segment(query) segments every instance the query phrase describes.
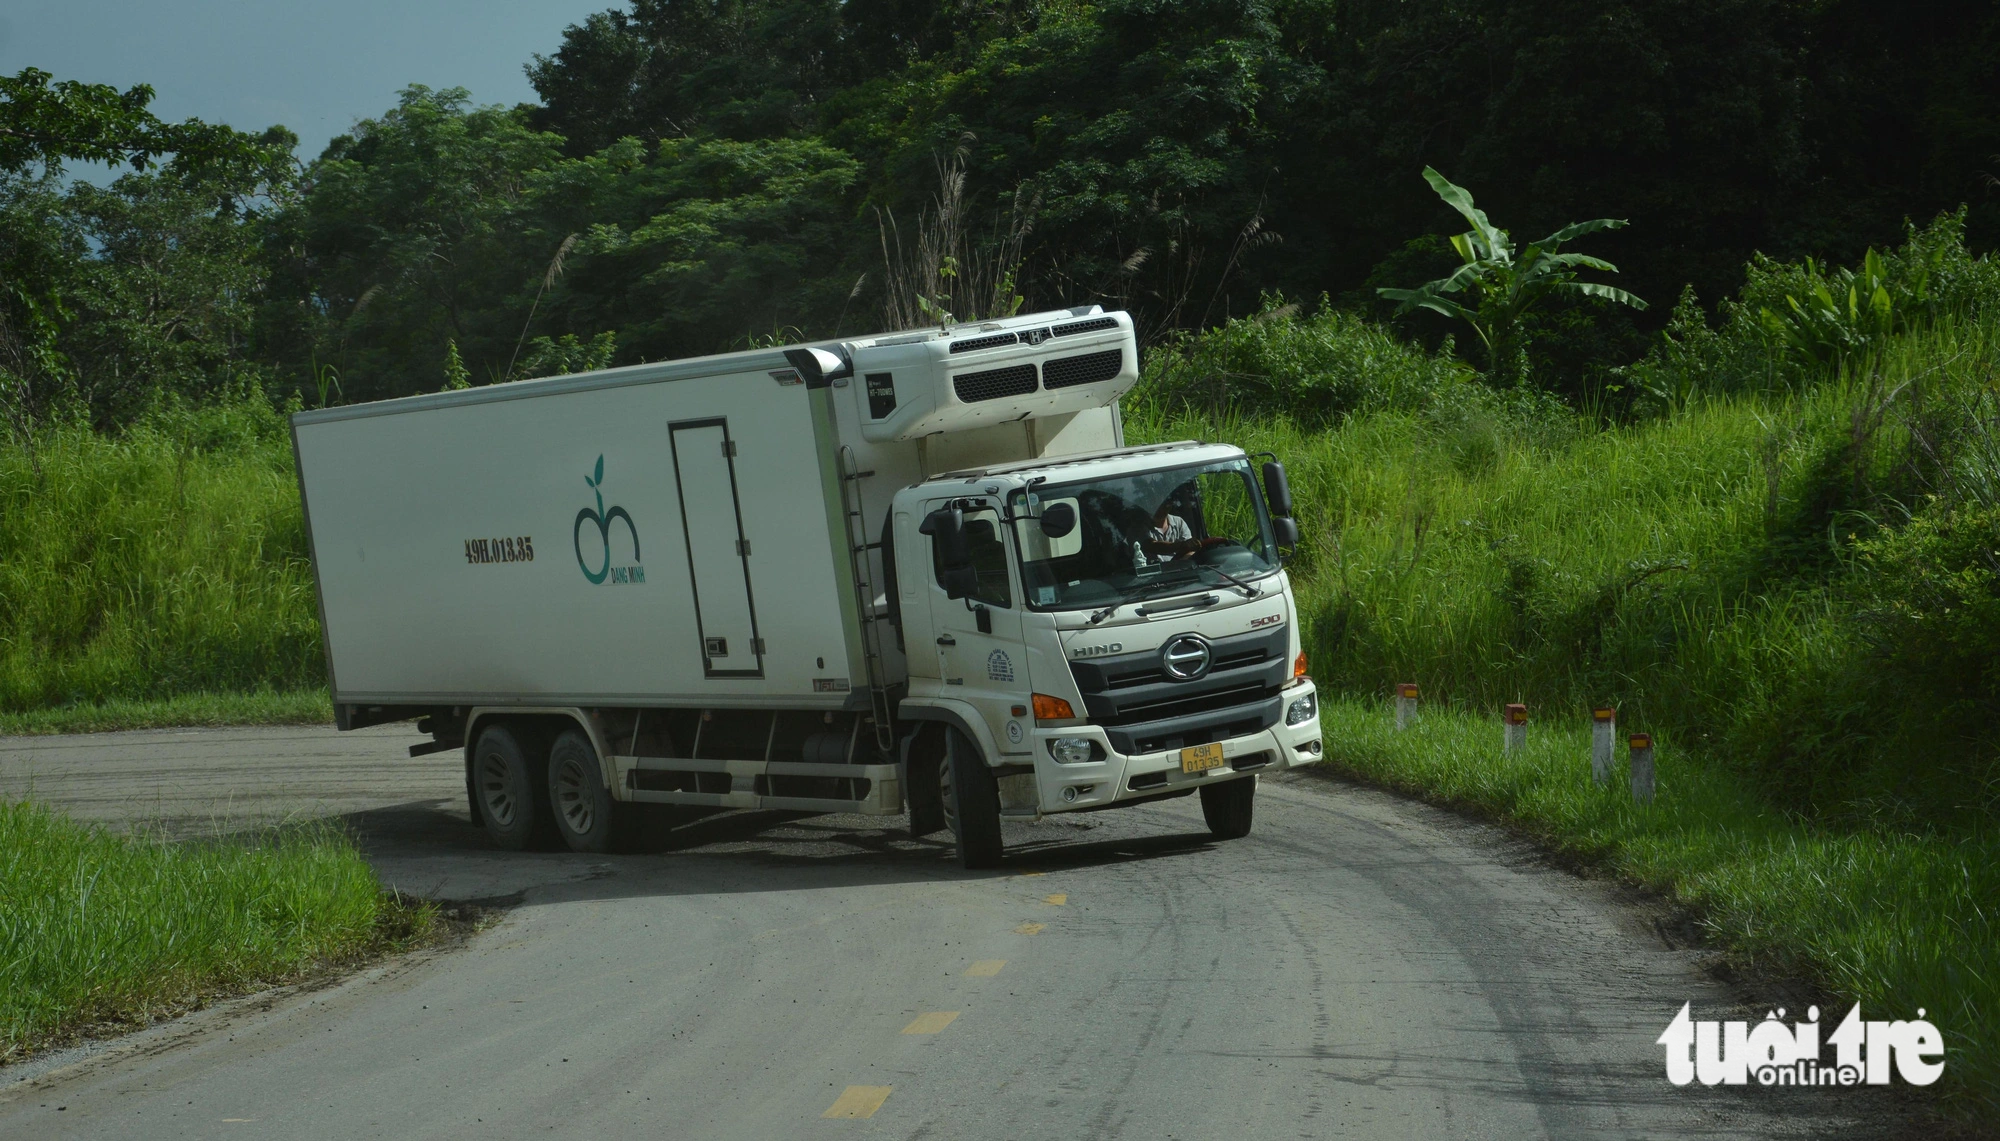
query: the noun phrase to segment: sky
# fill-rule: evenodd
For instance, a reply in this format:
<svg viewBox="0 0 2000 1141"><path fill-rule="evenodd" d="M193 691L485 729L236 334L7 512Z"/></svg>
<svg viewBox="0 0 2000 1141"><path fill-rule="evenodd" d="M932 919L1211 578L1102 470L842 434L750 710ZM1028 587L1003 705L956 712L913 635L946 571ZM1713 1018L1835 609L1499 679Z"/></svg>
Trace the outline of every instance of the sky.
<svg viewBox="0 0 2000 1141"><path fill-rule="evenodd" d="M156 90L152 111L168 121L194 117L255 132L281 123L300 135L299 157L310 160L357 119L378 115L394 104L397 91L414 82L437 88L464 86L478 103L514 104L536 98L522 70L533 54L553 52L565 27L595 11L624 6L620 0L199 0L12 0L0 5L0 73L13 74L30 65L62 78L127 87L146 82Z"/></svg>

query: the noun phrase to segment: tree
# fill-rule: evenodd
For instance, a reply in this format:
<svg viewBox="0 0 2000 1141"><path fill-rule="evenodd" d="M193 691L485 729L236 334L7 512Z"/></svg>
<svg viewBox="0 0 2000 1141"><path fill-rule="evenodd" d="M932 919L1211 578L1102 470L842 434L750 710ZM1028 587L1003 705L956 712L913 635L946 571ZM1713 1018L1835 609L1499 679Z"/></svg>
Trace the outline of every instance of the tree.
<svg viewBox="0 0 2000 1141"><path fill-rule="evenodd" d="M516 342L529 301L518 296L527 282L537 280L551 253L527 238L525 200L531 174L559 162L561 139L529 127L524 111L471 105L467 91L413 86L402 91L397 107L335 139L305 174L306 191L284 217L274 220L275 303L266 312L263 327L293 375L302 376L315 361L335 364L348 400L366 400L433 390L452 341L477 379L498 379Z"/></svg>
<svg viewBox="0 0 2000 1141"><path fill-rule="evenodd" d="M572 139L571 156L583 157L628 136L649 140L709 136L743 139L793 136L817 128L819 104L852 80L843 45L841 4L836 0L632 0L632 10L602 12L568 28L555 54L535 57L526 72L545 105L534 124Z"/></svg>
<svg viewBox="0 0 2000 1141"><path fill-rule="evenodd" d="M91 421L105 426L144 401L140 389L213 377L220 361L242 356L243 311L257 285L253 244L240 241L256 200L283 194L294 174L289 153L297 138L279 127L256 136L192 119L169 125L147 111L153 90L53 80L51 74L32 68L0 79L0 400L17 435L28 435L66 403L79 401ZM82 184L65 189L61 175L67 161L129 165L133 170L108 189Z"/></svg>
<svg viewBox="0 0 2000 1141"><path fill-rule="evenodd" d="M1647 303L1625 291L1599 283L1574 280L1579 268L1617 273L1614 265L1586 254L1561 252L1562 244L1591 233L1624 227L1627 220L1603 218L1570 224L1516 252L1508 231L1493 226L1468 193L1428 166L1422 174L1441 198L1472 225L1472 229L1449 239L1464 263L1454 273L1412 289L1378 288L1379 295L1399 302L1398 314L1421 308L1466 321L1476 332L1487 352L1490 377L1497 382L1517 383L1526 376L1525 348L1518 339L1522 320L1537 304L1561 292L1607 300L1643 310ZM1470 307L1448 295L1466 292L1475 300Z"/></svg>
<svg viewBox="0 0 2000 1141"><path fill-rule="evenodd" d="M248 185L214 174L195 176L169 170L151 174L126 174L107 188L80 182L69 186L64 212L90 252L75 263L65 294L70 317L58 343L72 371L78 395L94 423L103 426L123 424L164 397L201 398L255 377L262 369L252 359L251 329L267 277L260 255L262 214L289 192L284 186Z"/></svg>

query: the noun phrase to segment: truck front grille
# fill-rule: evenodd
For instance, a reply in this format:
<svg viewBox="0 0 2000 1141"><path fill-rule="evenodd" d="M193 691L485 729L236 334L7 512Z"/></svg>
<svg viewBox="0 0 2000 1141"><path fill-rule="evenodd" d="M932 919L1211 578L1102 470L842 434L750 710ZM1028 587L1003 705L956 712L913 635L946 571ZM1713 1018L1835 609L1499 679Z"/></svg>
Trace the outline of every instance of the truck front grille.
<svg viewBox="0 0 2000 1141"><path fill-rule="evenodd" d="M1115 379L1123 369L1122 348L1107 351L1050 360L1043 364L1044 387L1052 390Z"/></svg>
<svg viewBox="0 0 2000 1141"><path fill-rule="evenodd" d="M1070 667L1084 702L1086 718L1104 728L1114 749L1129 755L1207 743L1253 733L1277 723L1282 713L1281 689L1290 676L1286 652L1290 633L1285 626L1212 640L1215 663L1203 678L1186 682L1171 680L1160 668L1157 650L1089 660L1071 660Z"/></svg>
<svg viewBox="0 0 2000 1141"><path fill-rule="evenodd" d="M1032 363L996 369L960 374L953 379L954 391L960 401L968 403L1025 395L1034 392L1037 386L1036 368Z"/></svg>

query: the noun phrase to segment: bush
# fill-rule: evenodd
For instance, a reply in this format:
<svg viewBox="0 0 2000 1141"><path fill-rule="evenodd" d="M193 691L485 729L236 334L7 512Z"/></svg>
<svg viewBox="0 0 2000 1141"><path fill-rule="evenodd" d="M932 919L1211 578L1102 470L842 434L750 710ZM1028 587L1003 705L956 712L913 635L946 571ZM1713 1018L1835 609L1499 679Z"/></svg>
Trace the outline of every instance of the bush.
<svg viewBox="0 0 2000 1141"><path fill-rule="evenodd" d="M1449 340L1437 354L1410 344L1381 326L1353 314L1331 308L1325 297L1311 316L1301 315L1298 307L1267 296L1263 310L1254 316L1230 320L1218 329L1178 338L1149 352L1141 383L1127 402L1127 408L1191 409L1214 415L1232 411L1247 415L1283 415L1305 424L1328 425L1353 415L1392 410L1418 412L1478 399L1476 373L1453 358Z"/></svg>
<svg viewBox="0 0 2000 1141"><path fill-rule="evenodd" d="M1774 390L1812 381L1830 368L1883 348L1896 335L1928 328L1940 320L1977 320L2000 311L2000 260L1970 254L1964 243L1965 209L1940 215L1923 229L1910 225L1903 248L1883 255L1869 249L1858 270L1823 265L1812 259L1787 264L1759 255L1752 260L1737 299L1723 302L1712 328L1690 286L1683 293L1666 330L1646 358L1615 371L1640 415L1670 413L1703 395Z"/></svg>

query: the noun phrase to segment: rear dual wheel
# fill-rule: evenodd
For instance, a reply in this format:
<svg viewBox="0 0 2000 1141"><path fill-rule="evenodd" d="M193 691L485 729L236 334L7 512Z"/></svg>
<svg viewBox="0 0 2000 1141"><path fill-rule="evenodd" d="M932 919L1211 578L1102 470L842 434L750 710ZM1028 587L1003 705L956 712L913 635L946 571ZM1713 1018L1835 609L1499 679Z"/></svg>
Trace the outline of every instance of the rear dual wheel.
<svg viewBox="0 0 2000 1141"><path fill-rule="evenodd" d="M513 851L554 848L560 838L548 805L547 789L548 739L529 723L495 722L482 729L476 741L471 764L474 801L487 834L500 849Z"/></svg>
<svg viewBox="0 0 2000 1141"><path fill-rule="evenodd" d="M624 850L637 839L645 806L615 801L606 783L599 757L588 738L580 730L568 729L559 734L551 748L548 763L548 796L557 828L570 850L585 853L604 853Z"/></svg>
<svg viewBox="0 0 2000 1141"><path fill-rule="evenodd" d="M620 850L635 840L644 806L620 803L611 798L595 748L579 729L565 729L551 737L532 722L517 720L490 724L478 736L472 763L473 797L483 825L496 846L509 851L546 850L565 846L576 852L602 853Z"/></svg>

